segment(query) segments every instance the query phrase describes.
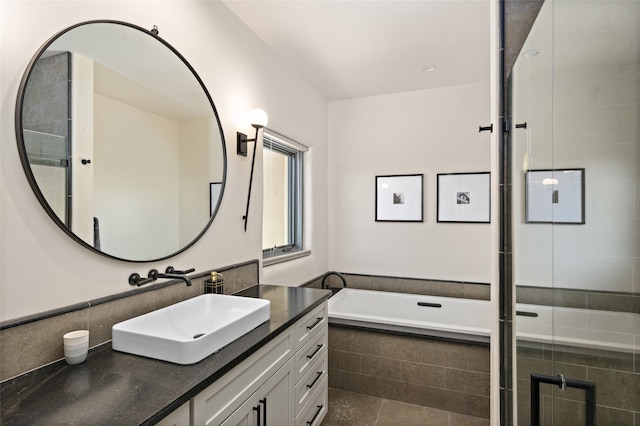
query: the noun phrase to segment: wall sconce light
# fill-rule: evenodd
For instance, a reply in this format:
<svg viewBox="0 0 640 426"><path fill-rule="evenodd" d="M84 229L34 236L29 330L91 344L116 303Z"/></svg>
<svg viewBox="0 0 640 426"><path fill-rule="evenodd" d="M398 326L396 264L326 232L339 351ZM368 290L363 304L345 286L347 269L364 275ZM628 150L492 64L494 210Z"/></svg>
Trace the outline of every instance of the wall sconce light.
<svg viewBox="0 0 640 426"><path fill-rule="evenodd" d="M257 142L258 133L259 129L265 127L268 122L268 116L263 110L259 109L253 109L249 114L248 118L251 125L256 129L256 133L254 139L247 139L247 135L237 131L237 154L246 157L248 148L247 146L248 142Z"/></svg>
<svg viewBox="0 0 640 426"><path fill-rule="evenodd" d="M262 109L254 109L249 114L249 122L256 130L254 139L248 139L246 135L240 132L237 132L237 154L243 156L247 157L248 143L251 142L257 143L259 130L267 125L268 121L268 116ZM253 175L257 146L254 146L251 168L248 194L245 215L243 216L245 233L246 232L250 201Z"/></svg>

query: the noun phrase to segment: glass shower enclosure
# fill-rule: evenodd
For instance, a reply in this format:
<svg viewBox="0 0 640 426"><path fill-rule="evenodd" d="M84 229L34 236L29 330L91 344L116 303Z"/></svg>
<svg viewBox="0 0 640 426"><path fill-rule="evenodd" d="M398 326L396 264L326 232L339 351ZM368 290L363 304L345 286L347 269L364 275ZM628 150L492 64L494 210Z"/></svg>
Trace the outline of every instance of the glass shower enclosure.
<svg viewBox="0 0 640 426"><path fill-rule="evenodd" d="M513 417L508 424L527 425L640 425L640 1L603 1L545 0L511 72L509 80L508 141L511 150L513 277L515 300L513 325Z"/></svg>

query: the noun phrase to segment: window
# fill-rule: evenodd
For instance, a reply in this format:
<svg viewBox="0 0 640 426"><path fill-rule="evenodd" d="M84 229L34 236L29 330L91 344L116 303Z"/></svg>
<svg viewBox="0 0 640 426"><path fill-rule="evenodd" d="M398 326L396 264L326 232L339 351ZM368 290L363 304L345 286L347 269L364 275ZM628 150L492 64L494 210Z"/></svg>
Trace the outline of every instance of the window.
<svg viewBox="0 0 640 426"><path fill-rule="evenodd" d="M302 204L303 184L303 163L304 153L308 149L300 144L274 132L265 129L263 140L263 183L264 187L263 220L263 258L267 259L292 253L301 252L303 248L303 208Z"/></svg>

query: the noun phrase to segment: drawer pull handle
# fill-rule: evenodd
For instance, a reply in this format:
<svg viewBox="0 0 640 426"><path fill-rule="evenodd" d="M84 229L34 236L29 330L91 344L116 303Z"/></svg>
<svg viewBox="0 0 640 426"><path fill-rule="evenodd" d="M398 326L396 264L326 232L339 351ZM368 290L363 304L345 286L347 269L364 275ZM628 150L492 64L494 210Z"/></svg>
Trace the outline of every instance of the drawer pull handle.
<svg viewBox="0 0 640 426"><path fill-rule="evenodd" d="M260 404L255 407L253 407L253 411L256 411L257 413L257 426L261 426L261 406Z"/></svg>
<svg viewBox="0 0 640 426"><path fill-rule="evenodd" d="M439 303L422 302L418 302L417 305L421 307L429 307L440 308L443 306Z"/></svg>
<svg viewBox="0 0 640 426"><path fill-rule="evenodd" d="M314 358L318 352L322 349L324 345L323 344L319 344L314 351L314 352L309 355L307 355L307 358L310 360Z"/></svg>
<svg viewBox="0 0 640 426"><path fill-rule="evenodd" d="M315 414L311 420L306 422L308 426L314 425L313 424L318 416L322 411L323 407L323 405L318 405L317 408L317 410Z"/></svg>
<svg viewBox="0 0 640 426"><path fill-rule="evenodd" d="M319 317L314 323L309 326L306 327L309 331L316 327L321 321L322 323L323 317Z"/></svg>
<svg viewBox="0 0 640 426"><path fill-rule="evenodd" d="M308 389L312 389L316 383L320 378L324 372L322 370L321 372L317 372L317 376L316 377L311 384L308 384L307 387Z"/></svg>
<svg viewBox="0 0 640 426"><path fill-rule="evenodd" d="M520 316L533 317L537 317L539 316L538 313L534 312L522 311L516 311L516 315Z"/></svg>
<svg viewBox="0 0 640 426"><path fill-rule="evenodd" d="M266 397L263 399L259 400L260 404L262 404L264 405L263 416L263 426L267 426L267 399ZM257 426L260 426L259 421Z"/></svg>

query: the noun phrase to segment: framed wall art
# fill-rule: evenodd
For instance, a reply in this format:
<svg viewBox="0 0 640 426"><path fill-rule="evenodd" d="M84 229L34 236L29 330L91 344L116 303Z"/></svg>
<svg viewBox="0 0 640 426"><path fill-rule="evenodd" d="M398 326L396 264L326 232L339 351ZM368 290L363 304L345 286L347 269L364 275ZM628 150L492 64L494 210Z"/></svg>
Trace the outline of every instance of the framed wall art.
<svg viewBox="0 0 640 426"><path fill-rule="evenodd" d="M576 168L578 169L530 170L526 172L525 181L525 223L533 223L576 224L585 224L585 168Z"/></svg>
<svg viewBox="0 0 640 426"><path fill-rule="evenodd" d="M414 174L412 175L396 175L376 176L375 191L375 220L378 222L423 222L423 208L424 174Z"/></svg>
<svg viewBox="0 0 640 426"><path fill-rule="evenodd" d="M437 175L437 222L472 223L490 223L490 172L480 172L478 173L454 173Z"/></svg>

